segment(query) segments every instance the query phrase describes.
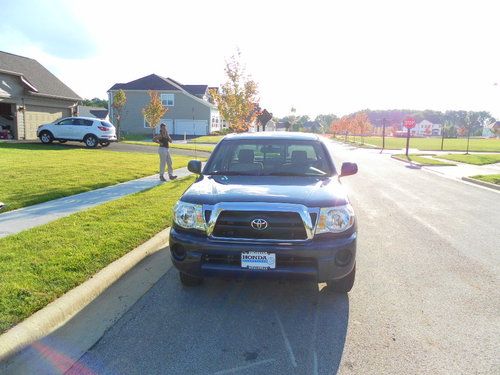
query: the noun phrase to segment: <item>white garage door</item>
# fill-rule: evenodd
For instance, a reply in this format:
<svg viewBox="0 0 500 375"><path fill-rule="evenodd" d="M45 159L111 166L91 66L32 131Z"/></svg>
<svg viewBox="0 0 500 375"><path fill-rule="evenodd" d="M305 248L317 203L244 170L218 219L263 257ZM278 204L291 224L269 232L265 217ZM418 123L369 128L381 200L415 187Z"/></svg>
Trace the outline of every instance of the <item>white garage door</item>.
<svg viewBox="0 0 500 375"><path fill-rule="evenodd" d="M174 129L174 134L179 135L208 135L208 124L207 120L187 120L181 119L179 120L175 120Z"/></svg>

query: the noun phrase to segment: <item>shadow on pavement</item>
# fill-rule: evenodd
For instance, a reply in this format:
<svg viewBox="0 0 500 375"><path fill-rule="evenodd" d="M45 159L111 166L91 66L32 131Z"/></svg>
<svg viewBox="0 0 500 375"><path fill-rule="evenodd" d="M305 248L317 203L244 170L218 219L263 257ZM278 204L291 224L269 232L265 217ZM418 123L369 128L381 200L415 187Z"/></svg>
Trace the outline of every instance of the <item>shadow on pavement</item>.
<svg viewBox="0 0 500 375"><path fill-rule="evenodd" d="M178 280L178 273L173 268L120 319L80 360L67 374L79 374L83 368L89 374L271 374L335 374L338 370L345 342L349 312L349 302L347 294L335 294L311 281L288 281L207 279L202 286L194 288L183 287Z"/></svg>

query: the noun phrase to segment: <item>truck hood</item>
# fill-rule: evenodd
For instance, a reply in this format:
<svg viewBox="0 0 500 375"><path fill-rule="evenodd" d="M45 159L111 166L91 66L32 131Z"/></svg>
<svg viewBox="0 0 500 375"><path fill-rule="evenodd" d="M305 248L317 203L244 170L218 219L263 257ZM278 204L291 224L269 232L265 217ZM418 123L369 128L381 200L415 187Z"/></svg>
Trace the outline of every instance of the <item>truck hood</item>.
<svg viewBox="0 0 500 375"><path fill-rule="evenodd" d="M328 207L347 204L348 200L344 187L339 183L337 176L328 178L308 177L258 176L202 176L182 195L181 200L188 203L213 205L222 202L262 202L303 204L308 207Z"/></svg>

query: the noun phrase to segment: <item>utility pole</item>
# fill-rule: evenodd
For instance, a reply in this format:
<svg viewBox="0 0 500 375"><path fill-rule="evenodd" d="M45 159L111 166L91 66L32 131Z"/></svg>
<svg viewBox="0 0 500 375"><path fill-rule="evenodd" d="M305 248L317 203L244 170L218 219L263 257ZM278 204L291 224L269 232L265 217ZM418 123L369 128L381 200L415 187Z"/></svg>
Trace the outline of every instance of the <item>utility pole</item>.
<svg viewBox="0 0 500 375"><path fill-rule="evenodd" d="M383 131L382 135L383 141L381 153L382 153L382 152L385 148L385 135L386 123L386 119L385 116L382 120L383 127Z"/></svg>

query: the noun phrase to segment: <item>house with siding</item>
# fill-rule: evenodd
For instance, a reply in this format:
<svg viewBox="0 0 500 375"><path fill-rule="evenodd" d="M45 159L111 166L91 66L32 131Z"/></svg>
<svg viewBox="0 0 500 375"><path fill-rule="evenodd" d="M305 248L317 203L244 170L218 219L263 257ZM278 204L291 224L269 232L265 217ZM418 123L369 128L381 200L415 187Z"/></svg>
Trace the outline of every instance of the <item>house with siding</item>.
<svg viewBox="0 0 500 375"><path fill-rule="evenodd" d="M210 100L209 85L184 85L170 78L166 78L155 74L153 74L125 83L116 83L108 90L109 102L109 115L112 121L115 117L113 111L113 96L119 90L124 90L127 100L121 114L120 127L125 134L139 134L150 135L151 131L144 118L142 110L150 101L149 91L153 90L158 92L164 106L168 109L161 121L167 125L169 133L175 135L207 135L215 131L221 130L222 122L218 109Z"/></svg>
<svg viewBox="0 0 500 375"><path fill-rule="evenodd" d="M80 97L48 70L37 61L30 58L0 51L0 130L9 134L10 138L32 140L36 139L36 132L39 125L52 122L58 119L76 114L76 107Z"/></svg>

